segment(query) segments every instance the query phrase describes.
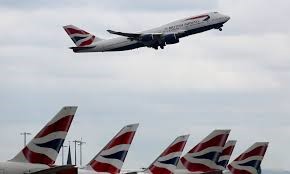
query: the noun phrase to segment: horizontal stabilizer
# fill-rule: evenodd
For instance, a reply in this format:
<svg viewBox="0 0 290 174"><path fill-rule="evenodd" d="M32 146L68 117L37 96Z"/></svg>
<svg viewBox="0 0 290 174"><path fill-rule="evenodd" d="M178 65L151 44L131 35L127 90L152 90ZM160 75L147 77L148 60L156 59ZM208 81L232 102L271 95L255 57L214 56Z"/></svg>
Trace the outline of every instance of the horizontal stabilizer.
<svg viewBox="0 0 290 174"><path fill-rule="evenodd" d="M94 46L88 46L84 47L69 47L70 50L71 48L74 52L83 51L81 50L86 50L96 47Z"/></svg>

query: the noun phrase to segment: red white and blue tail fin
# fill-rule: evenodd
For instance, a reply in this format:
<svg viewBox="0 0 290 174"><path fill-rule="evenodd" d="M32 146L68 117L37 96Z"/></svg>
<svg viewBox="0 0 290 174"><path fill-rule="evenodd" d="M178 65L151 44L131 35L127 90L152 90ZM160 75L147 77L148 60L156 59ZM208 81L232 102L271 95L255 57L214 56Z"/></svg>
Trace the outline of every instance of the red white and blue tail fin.
<svg viewBox="0 0 290 174"><path fill-rule="evenodd" d="M67 134L77 109L77 107L73 106L68 106L62 108L51 121L49 121L43 129L30 141L26 147L14 157L11 161L30 163L34 163L50 165L54 164L60 150L61 146L62 146Z"/></svg>
<svg viewBox="0 0 290 174"><path fill-rule="evenodd" d="M227 141L225 145L217 163L220 168L221 171L226 170L226 168L227 166L233 151L237 141L235 140L231 140Z"/></svg>
<svg viewBox="0 0 290 174"><path fill-rule="evenodd" d="M122 167L129 149L139 124L133 124L123 127L121 130L100 152L96 155L90 163L86 165L85 169L90 170L97 172L116 174L119 173Z"/></svg>
<svg viewBox="0 0 290 174"><path fill-rule="evenodd" d="M103 39L98 38L95 36L75 26L71 25L66 25L68 26L63 26L63 27L66 32L70 37L75 44L79 47L83 47L92 46L94 42L96 42L101 40Z"/></svg>
<svg viewBox="0 0 290 174"><path fill-rule="evenodd" d="M181 158L177 166L178 169L185 170L190 173L191 172L210 172L218 170L218 165L216 164L224 146L228 136L230 132L230 130L215 130L193 148L185 155Z"/></svg>
<svg viewBox="0 0 290 174"><path fill-rule="evenodd" d="M148 169L145 170L146 173L157 174L173 174L176 168L178 162L188 139L189 135L184 135L176 138L173 142L157 159L150 165Z"/></svg>
<svg viewBox="0 0 290 174"><path fill-rule="evenodd" d="M261 169L260 166L266 152L268 146L268 142L257 142L254 144L243 153L241 155L228 165L228 167L229 171L233 174L259 174Z"/></svg>

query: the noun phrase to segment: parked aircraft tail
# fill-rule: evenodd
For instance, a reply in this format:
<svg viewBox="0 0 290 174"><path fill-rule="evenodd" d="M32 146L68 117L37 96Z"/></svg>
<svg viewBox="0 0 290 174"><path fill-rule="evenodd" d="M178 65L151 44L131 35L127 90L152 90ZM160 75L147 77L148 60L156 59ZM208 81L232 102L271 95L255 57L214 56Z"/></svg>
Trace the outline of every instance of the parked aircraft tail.
<svg viewBox="0 0 290 174"><path fill-rule="evenodd" d="M60 150L61 146L62 146L67 134L74 116L77 109L77 107L73 106L68 106L62 108L51 121L49 121L43 129L29 142L27 146L25 146L23 150L16 155L11 161L30 163L36 163L50 165L54 164Z"/></svg>
<svg viewBox="0 0 290 174"><path fill-rule="evenodd" d="M173 142L157 159L150 165L148 169L144 170L147 172L145 173L158 174L173 174L176 168L176 166L179 160L186 143L188 139L189 135L184 135L176 138Z"/></svg>
<svg viewBox="0 0 290 174"><path fill-rule="evenodd" d="M211 133L198 144L193 148L186 154L181 158L177 166L177 169L180 169L187 170L187 172L209 172L217 170L219 170L218 168L217 161L222 151L224 145L230 132L230 130L215 130Z"/></svg>
<svg viewBox="0 0 290 174"><path fill-rule="evenodd" d="M64 30L65 30L72 40L76 45L78 47L85 47L90 46L95 42L102 40L103 39L98 38L95 36L73 25L65 25L67 26L63 26Z"/></svg>
<svg viewBox="0 0 290 174"><path fill-rule="evenodd" d="M233 151L236 144L236 140L231 140L227 141L219 158L217 163L222 171L223 171L224 169L225 171L227 166Z"/></svg>
<svg viewBox="0 0 290 174"><path fill-rule="evenodd" d="M268 145L268 142L257 142L254 144L238 157L232 162L228 165L228 168L232 174L258 174L261 172L261 168L260 166L267 149Z"/></svg>
<svg viewBox="0 0 290 174"><path fill-rule="evenodd" d="M120 173L120 171L122 167L129 149L139 124L132 124L124 127L121 130L93 159L90 163L86 165L85 169L95 171L95 172L108 173L115 174Z"/></svg>

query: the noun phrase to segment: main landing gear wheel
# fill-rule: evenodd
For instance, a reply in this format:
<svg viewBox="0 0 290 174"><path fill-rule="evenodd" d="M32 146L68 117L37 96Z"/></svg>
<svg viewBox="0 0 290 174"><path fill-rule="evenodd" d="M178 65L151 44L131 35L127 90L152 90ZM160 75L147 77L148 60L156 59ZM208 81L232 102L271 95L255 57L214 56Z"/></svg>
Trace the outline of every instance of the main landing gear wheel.
<svg viewBox="0 0 290 174"><path fill-rule="evenodd" d="M219 28L219 31L222 31L222 28Z"/></svg>

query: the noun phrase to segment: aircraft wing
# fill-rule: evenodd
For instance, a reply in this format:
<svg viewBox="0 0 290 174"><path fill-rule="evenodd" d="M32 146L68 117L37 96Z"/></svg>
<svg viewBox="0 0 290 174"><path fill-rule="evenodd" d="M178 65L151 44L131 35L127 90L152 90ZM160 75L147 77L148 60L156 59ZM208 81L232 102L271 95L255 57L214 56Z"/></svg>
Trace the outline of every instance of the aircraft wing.
<svg viewBox="0 0 290 174"><path fill-rule="evenodd" d="M166 36L170 35L174 35L173 38L178 41L172 42L176 43L179 42L178 38L186 31L181 31L170 33L127 33L110 30L106 30L111 34L113 34L126 37L130 40L132 41L134 40L140 42L142 42L145 46L155 48L153 49L158 49L158 45L159 46L163 49L167 42L166 41Z"/></svg>
<svg viewBox="0 0 290 174"><path fill-rule="evenodd" d="M76 174L78 173L78 169L73 165L64 165L62 166L57 166L47 169L41 170L36 172L28 173L31 174Z"/></svg>
<svg viewBox="0 0 290 174"><path fill-rule="evenodd" d="M106 30L111 34L113 34L127 37L132 38L136 38L140 37L141 34L133 33L127 33L110 30Z"/></svg>

